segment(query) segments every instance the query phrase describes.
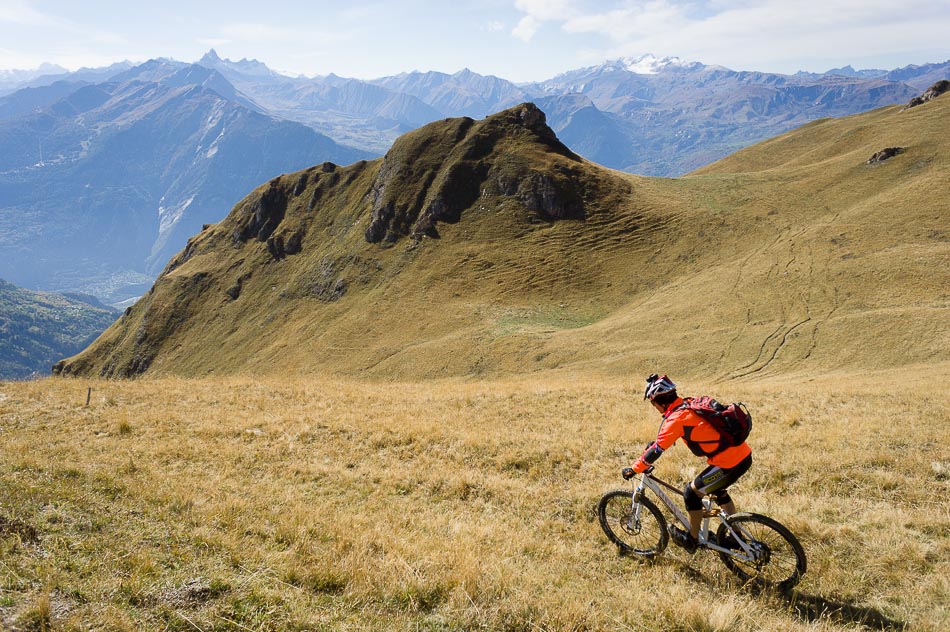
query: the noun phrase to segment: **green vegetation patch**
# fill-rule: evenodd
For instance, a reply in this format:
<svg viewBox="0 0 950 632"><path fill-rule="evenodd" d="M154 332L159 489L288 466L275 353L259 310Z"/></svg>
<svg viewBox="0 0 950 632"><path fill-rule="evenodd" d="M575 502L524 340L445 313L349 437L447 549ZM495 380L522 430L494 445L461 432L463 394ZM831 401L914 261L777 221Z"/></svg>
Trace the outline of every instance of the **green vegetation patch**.
<svg viewBox="0 0 950 632"><path fill-rule="evenodd" d="M48 374L52 365L59 360L76 354L87 346L116 319L118 313L90 297L78 295L64 295L26 290L0 279L0 379L23 379L35 374Z"/></svg>
<svg viewBox="0 0 950 632"><path fill-rule="evenodd" d="M588 326L600 320L605 315L591 312L575 311L567 307L555 306L551 307L523 308L513 308L507 309L496 319L496 336L506 336L518 333L551 333L562 330L577 329Z"/></svg>

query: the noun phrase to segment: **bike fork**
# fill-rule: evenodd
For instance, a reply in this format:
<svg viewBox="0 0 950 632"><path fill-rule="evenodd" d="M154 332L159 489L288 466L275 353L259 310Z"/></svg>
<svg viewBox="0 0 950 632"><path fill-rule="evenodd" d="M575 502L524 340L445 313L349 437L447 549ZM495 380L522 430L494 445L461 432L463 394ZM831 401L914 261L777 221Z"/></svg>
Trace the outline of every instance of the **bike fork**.
<svg viewBox="0 0 950 632"><path fill-rule="evenodd" d="M643 496L644 491L644 487L641 480L641 482L634 491L632 498L631 514L634 525L639 527L640 523L640 514L642 509L642 505L640 501Z"/></svg>

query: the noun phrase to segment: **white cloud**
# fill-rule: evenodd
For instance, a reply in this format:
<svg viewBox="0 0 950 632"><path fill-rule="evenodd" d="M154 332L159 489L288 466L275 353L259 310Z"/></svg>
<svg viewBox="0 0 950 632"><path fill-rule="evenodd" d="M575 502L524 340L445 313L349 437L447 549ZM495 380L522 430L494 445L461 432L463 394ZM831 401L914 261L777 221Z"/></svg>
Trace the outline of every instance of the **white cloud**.
<svg viewBox="0 0 950 632"><path fill-rule="evenodd" d="M934 49L933 41L943 41L950 30L950 2L912 2L901 5L888 0L745 0L556 0L515 0L515 7L525 15L513 34L528 41L545 21L555 23L566 33L601 38L603 58L651 53L684 57L700 61L747 68L765 63L807 59L871 57L875 54Z"/></svg>
<svg viewBox="0 0 950 632"><path fill-rule="evenodd" d="M503 22L495 20L497 21L492 21L485 25L484 30L491 32L497 32L501 31L505 29L505 25Z"/></svg>
<svg viewBox="0 0 950 632"><path fill-rule="evenodd" d="M525 14L512 31L512 35L526 42L530 41L540 28L543 22L559 22L564 23L578 15L577 0L515 0L515 8Z"/></svg>
<svg viewBox="0 0 950 632"><path fill-rule="evenodd" d="M539 21L552 21L563 20L571 17L576 13L575 4L572 0L516 0L515 5L517 9Z"/></svg>
<svg viewBox="0 0 950 632"><path fill-rule="evenodd" d="M51 22L50 18L36 10L27 3L20 0L6 0L0 4L0 22L5 22L24 25L42 25Z"/></svg>
<svg viewBox="0 0 950 632"><path fill-rule="evenodd" d="M660 32L668 33L684 27L689 23L685 8L663 0L652 1L625 8L615 9L608 12L578 15L567 20L562 24L565 31L576 33L592 33L605 35L615 41L628 40L635 37L647 37Z"/></svg>
<svg viewBox="0 0 950 632"><path fill-rule="evenodd" d="M530 42L540 27L540 22L530 14L522 18L514 28L512 31L512 35L526 42Z"/></svg>

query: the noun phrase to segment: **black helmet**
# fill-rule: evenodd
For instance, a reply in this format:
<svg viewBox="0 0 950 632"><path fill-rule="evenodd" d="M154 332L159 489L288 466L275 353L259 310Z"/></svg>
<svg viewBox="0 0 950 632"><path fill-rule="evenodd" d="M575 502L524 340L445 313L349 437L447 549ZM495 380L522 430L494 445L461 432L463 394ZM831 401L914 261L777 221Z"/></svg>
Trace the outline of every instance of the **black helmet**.
<svg viewBox="0 0 950 632"><path fill-rule="evenodd" d="M657 396L676 391L676 385L666 375L660 376L653 374L646 378L647 385L644 394L644 399L654 400Z"/></svg>

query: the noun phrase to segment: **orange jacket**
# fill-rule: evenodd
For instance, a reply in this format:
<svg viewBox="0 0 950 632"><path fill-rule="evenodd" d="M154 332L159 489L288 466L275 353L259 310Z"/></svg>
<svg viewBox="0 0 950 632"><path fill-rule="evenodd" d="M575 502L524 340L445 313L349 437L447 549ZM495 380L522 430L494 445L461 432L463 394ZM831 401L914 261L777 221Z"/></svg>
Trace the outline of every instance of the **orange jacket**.
<svg viewBox="0 0 950 632"><path fill-rule="evenodd" d="M664 417L664 421L659 431L656 442L661 449L666 450L673 446L677 439L683 438L694 444L698 445L701 451L707 454L715 450L720 438L719 432L699 415L688 408L676 409L683 404L683 398L678 398L668 407ZM748 443L744 442L738 446L730 447L715 455L707 457L707 462L711 465L727 468L734 467L751 454L751 449Z"/></svg>

